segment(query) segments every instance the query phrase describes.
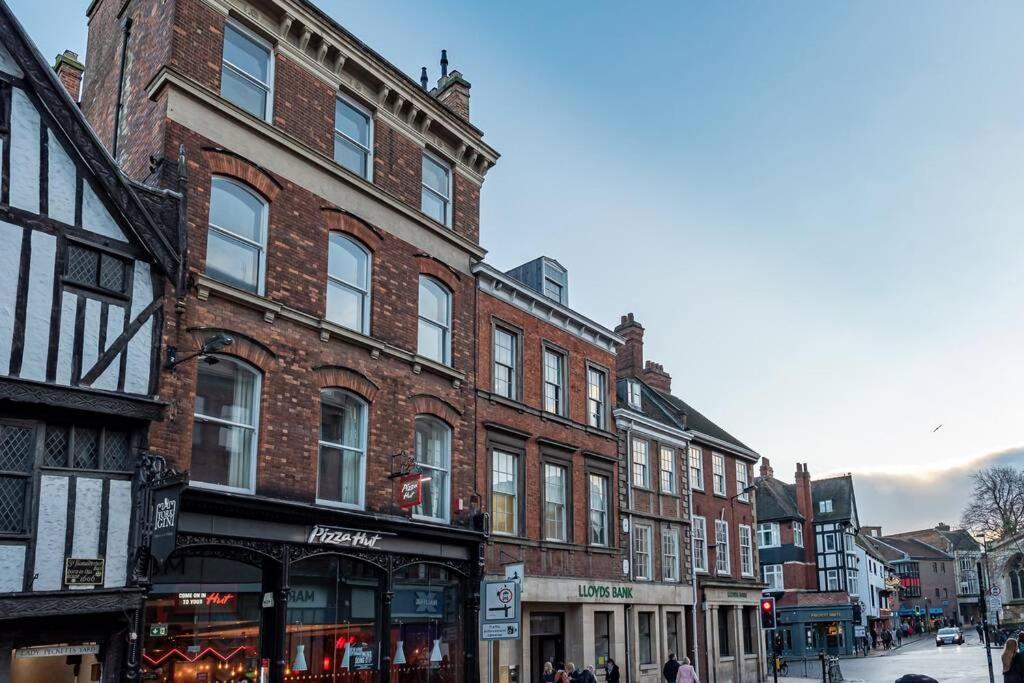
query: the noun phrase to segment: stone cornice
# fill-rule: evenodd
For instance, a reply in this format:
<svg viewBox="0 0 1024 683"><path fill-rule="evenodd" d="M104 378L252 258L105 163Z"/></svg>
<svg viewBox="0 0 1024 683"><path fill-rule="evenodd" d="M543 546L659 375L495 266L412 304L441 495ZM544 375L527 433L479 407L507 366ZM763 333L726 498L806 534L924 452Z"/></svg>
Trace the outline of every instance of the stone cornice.
<svg viewBox="0 0 1024 683"><path fill-rule="evenodd" d="M570 309L541 295L520 282L485 263L479 262L472 266L473 273L477 275L479 289L575 336L605 351L614 353L617 346L626 343L622 337L609 329Z"/></svg>

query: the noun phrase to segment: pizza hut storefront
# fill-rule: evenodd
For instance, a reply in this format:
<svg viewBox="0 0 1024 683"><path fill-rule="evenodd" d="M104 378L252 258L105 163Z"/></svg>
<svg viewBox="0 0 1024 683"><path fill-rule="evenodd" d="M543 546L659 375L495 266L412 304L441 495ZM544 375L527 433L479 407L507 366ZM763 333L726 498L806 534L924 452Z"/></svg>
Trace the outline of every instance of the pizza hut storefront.
<svg viewBox="0 0 1024 683"><path fill-rule="evenodd" d="M352 514L277 501L240 500L240 496L185 488L173 551L162 564L155 563L146 607L142 665L142 679L172 683L258 681L310 681L358 683L460 683L475 680L481 532L468 527L426 525L395 515Z"/></svg>

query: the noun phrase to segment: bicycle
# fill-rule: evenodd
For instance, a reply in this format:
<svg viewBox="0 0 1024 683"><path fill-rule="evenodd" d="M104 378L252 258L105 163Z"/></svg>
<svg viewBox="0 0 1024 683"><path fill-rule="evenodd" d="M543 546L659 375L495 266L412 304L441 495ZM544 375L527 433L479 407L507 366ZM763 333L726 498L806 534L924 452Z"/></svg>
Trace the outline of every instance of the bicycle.
<svg viewBox="0 0 1024 683"><path fill-rule="evenodd" d="M838 657L828 657L828 675L830 681L844 681L840 666Z"/></svg>
<svg viewBox="0 0 1024 683"><path fill-rule="evenodd" d="M775 656L771 665L773 665L778 675L784 677L788 676L788 663L781 656ZM769 669L769 674L771 673L771 669Z"/></svg>

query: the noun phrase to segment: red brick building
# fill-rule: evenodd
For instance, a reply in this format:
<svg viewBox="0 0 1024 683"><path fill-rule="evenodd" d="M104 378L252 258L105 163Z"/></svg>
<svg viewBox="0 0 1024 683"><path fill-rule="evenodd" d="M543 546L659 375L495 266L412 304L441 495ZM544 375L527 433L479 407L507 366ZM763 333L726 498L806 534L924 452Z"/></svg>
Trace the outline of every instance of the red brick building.
<svg viewBox="0 0 1024 683"><path fill-rule="evenodd" d="M624 316L615 330L627 340L618 353L620 454L622 466L628 468L627 510L633 535L631 565L633 580L667 582L665 567L674 564L673 549L685 560L679 581L689 584L690 594L646 608L661 617L656 640L662 657L637 653L635 669L640 680L656 681L659 670L649 663L664 661L670 652L680 657L685 653L695 662L703 681L759 681L764 662L758 607L762 587L754 543L753 472L758 454L672 393L672 378L660 364L645 360L643 350L644 329L631 314ZM637 644L642 645L643 607L637 607ZM679 628L674 630L675 614L683 616ZM681 552L672 540L679 533Z"/></svg>
<svg viewBox="0 0 1024 683"><path fill-rule="evenodd" d="M313 675L355 681L475 679L477 672L476 586L483 535L474 462L476 386L476 284L471 265L485 254L479 245L479 185L498 157L469 119L469 85L458 72L446 73L429 92L305 0L138 0L95 0L89 9L89 65L81 107L130 177L167 183L180 148L188 161L187 294L167 306L163 345L182 363L163 373L168 419L151 431L151 449L190 478L178 501L177 538L167 562L155 566L147 605L143 670L178 681L210 680L210 670L253 676L265 667L274 682ZM419 503L412 484L408 508L397 505L399 482L423 482Z"/></svg>
<svg viewBox="0 0 1024 683"><path fill-rule="evenodd" d="M506 680L510 666L521 666L519 681L537 681L547 660L603 667L609 657L622 661L624 654L624 604L629 601L623 574L619 524L617 448L612 416L615 398L615 349L623 339L568 307L566 271L553 259L541 258L504 274L483 263L473 267L478 279L477 482L490 516L491 535L486 550L487 574L498 578L518 572L523 578L523 608L520 640L494 643L494 680Z"/></svg>

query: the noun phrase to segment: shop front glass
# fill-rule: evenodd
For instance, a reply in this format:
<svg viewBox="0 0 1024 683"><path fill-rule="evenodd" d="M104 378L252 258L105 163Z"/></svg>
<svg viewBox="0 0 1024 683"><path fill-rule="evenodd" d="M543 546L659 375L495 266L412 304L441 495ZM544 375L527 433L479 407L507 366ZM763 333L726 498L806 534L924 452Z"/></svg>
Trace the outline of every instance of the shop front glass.
<svg viewBox="0 0 1024 683"><path fill-rule="evenodd" d="M394 593L390 626L391 658L390 683L460 683L466 679L463 612L464 591L460 576L435 565L422 563L408 566L397 571L394 578Z"/></svg>
<svg viewBox="0 0 1024 683"><path fill-rule="evenodd" d="M143 659L143 679L169 683L224 683L257 679L259 672L259 639L261 604L261 573L258 567L231 560L205 557L174 557L169 559L162 571L154 574L152 590L146 604L146 632Z"/></svg>
<svg viewBox="0 0 1024 683"><path fill-rule="evenodd" d="M369 564L341 556L322 555L291 564L289 575L290 588L287 615L287 661L286 680L358 683L369 683L376 680L381 663L379 622L382 576L379 569Z"/></svg>

